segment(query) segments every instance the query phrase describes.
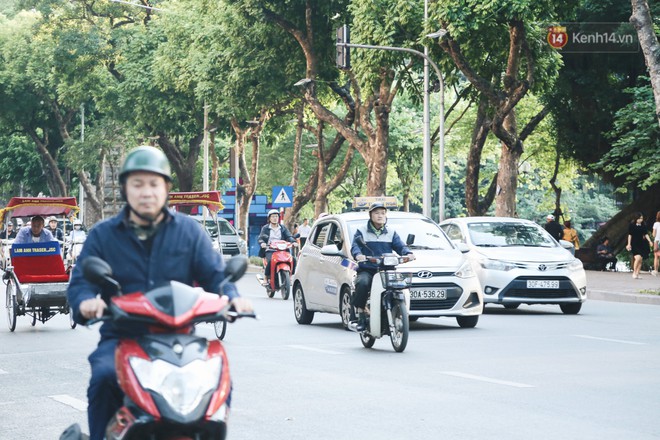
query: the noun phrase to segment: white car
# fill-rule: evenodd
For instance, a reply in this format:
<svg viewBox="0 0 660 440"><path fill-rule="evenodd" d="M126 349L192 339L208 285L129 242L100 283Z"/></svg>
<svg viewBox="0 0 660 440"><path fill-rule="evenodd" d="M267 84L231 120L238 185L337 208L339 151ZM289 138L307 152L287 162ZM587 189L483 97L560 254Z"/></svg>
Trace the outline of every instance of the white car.
<svg viewBox="0 0 660 440"><path fill-rule="evenodd" d="M470 328L476 326L483 309L483 292L470 262L449 240L436 223L420 214L389 211L386 227L394 229L416 256L415 260L398 266L396 270L412 275L409 318L415 320L421 317L455 317L460 327ZM349 252L357 227L368 222L368 212L353 212L342 214L325 216L316 221L305 246L300 253L292 282L293 288L294 314L298 324L311 324L315 312L340 314L345 328L351 317L350 299L357 265ZM323 246L335 244L344 256L328 256L321 253Z"/></svg>
<svg viewBox="0 0 660 440"><path fill-rule="evenodd" d="M554 239L541 227L533 222L521 219L500 217L468 217L444 220L440 225L452 241L466 245L469 249L468 255L471 260L483 287L485 303L500 304L507 308L515 309L521 304L558 304L564 314L577 314L586 298L586 276L582 263Z"/></svg>

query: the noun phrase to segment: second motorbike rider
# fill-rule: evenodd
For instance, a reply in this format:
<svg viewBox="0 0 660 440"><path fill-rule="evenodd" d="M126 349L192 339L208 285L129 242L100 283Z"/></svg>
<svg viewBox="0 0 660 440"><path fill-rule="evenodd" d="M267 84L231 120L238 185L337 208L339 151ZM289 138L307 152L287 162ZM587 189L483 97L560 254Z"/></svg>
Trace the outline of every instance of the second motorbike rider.
<svg viewBox="0 0 660 440"><path fill-rule="evenodd" d="M280 223L279 211L275 209L269 210L267 215L268 223L262 227L258 240L261 248L260 256L266 259L267 263L265 269L265 278L270 279L270 265L273 252L269 250L268 245L275 240L283 240L296 243L296 240L286 227ZM293 270L295 270L295 255L294 258L294 266Z"/></svg>
<svg viewBox="0 0 660 440"><path fill-rule="evenodd" d="M383 203L376 202L371 204L368 212L370 218L366 225L360 226L355 233L351 250L352 257L358 262L358 266L355 283L355 289L351 303L357 310L358 314L357 331L364 331L367 326L367 315L365 309L373 278L379 268L377 264L366 261L366 255L378 257L384 254L394 251L403 256L407 256L414 261L414 255L401 239L395 230L386 228L387 216L387 209Z"/></svg>
<svg viewBox="0 0 660 440"><path fill-rule="evenodd" d="M123 292L148 291L172 280L191 285L195 280L204 290L218 293L223 274L224 263L221 255L214 251L210 239L194 220L180 214L167 211L167 200L171 184L170 165L165 155L157 147L141 146L128 153L119 176L122 196L128 205L117 215L96 225L90 232L79 258L80 263L88 256L99 256L111 266L114 278L121 284ZM91 376L88 392L88 417L91 440L103 440L107 423L121 406L123 397L117 381L114 356L119 337L140 335L149 332L145 325L119 325L109 320L100 328L101 338L97 348L89 357ZM81 263L74 268L68 291L68 300L77 323L84 324L92 318L101 318L113 292L98 292L99 288L85 280ZM233 307L239 312L252 312L251 301L239 297L234 284L226 283L222 293L229 296Z"/></svg>

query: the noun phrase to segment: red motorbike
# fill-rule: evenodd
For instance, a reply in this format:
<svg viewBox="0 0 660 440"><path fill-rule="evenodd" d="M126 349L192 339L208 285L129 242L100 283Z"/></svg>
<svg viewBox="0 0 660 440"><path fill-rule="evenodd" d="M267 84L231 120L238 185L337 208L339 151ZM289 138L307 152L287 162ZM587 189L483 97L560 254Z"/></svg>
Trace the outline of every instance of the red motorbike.
<svg viewBox="0 0 660 440"><path fill-rule="evenodd" d="M268 297L272 298L276 291L280 291L283 300L287 300L289 296L291 287L291 277L294 267L294 260L292 250L294 244L290 242L282 240L274 240L269 245L265 252L272 252L269 277L265 279L263 274L257 274L256 276L261 285L265 287ZM265 268L267 264L267 261L265 257L262 262Z"/></svg>
<svg viewBox="0 0 660 440"><path fill-rule="evenodd" d="M106 440L161 439L165 440L198 439L225 439L229 412L228 399L231 389L228 358L221 342L193 335L194 324L256 315L232 312L228 304L228 298L173 281L166 285L149 291L113 296L103 318L91 321L108 320L148 324L153 333L134 339L125 338L119 342L115 356L118 382L125 395L124 403L106 427ZM119 292L120 286L111 276L111 269L103 260L89 256L83 263L84 277L96 285L114 285ZM239 256L228 260L225 271L225 282L238 280L247 270L247 257ZM75 436L81 429L74 424L60 438L87 438L83 435Z"/></svg>

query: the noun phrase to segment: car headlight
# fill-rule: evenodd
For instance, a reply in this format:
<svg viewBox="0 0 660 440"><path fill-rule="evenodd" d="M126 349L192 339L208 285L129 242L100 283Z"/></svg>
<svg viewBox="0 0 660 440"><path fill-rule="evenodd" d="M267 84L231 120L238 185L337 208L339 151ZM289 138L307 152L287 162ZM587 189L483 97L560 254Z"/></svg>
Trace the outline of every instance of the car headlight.
<svg viewBox="0 0 660 440"><path fill-rule="evenodd" d="M583 269L583 265L582 261L576 258L568 265L569 270L579 270Z"/></svg>
<svg viewBox="0 0 660 440"><path fill-rule="evenodd" d="M455 273L456 276L460 278L467 278L474 277L475 273L470 262L466 260L462 265Z"/></svg>
<svg viewBox="0 0 660 440"><path fill-rule="evenodd" d="M486 259L482 259L479 263L485 269L493 270L508 271L514 269L515 265L497 260Z"/></svg>
<svg viewBox="0 0 660 440"><path fill-rule="evenodd" d="M197 408L205 394L217 388L222 368L220 356L214 356L207 360L197 359L181 367L176 366L168 362L159 359L152 361L138 357L129 357L129 363L143 389L152 391L161 395L171 408L178 413L185 416L189 414Z"/></svg>

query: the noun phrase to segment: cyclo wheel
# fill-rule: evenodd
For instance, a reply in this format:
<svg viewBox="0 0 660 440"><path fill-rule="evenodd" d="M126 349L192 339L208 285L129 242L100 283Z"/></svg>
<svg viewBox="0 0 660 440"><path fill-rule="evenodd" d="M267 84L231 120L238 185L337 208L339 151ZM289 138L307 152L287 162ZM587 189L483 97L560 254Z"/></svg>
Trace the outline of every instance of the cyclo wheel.
<svg viewBox="0 0 660 440"><path fill-rule="evenodd" d="M75 329L77 325L78 324L74 321L73 312L73 311L71 307L68 307L69 322L70 324L71 329Z"/></svg>
<svg viewBox="0 0 660 440"><path fill-rule="evenodd" d="M15 288L11 279L7 280L6 293L6 304L8 323L8 327L11 333L14 331L16 327L17 305L16 301Z"/></svg>
<svg viewBox="0 0 660 440"><path fill-rule="evenodd" d="M224 337L226 333L227 325L227 321L225 320L221 320L223 321L215 321L213 324L216 336L219 340L223 340Z"/></svg>
<svg viewBox="0 0 660 440"><path fill-rule="evenodd" d="M32 315L31 326L35 327L37 319L37 309L33 307L31 310L32 311Z"/></svg>
<svg viewBox="0 0 660 440"><path fill-rule="evenodd" d="M391 311L394 325L394 329L390 331L390 337L393 348L397 352L403 352L405 349L407 344L409 333L409 324L408 313L404 301L397 300L393 302L392 310Z"/></svg>

